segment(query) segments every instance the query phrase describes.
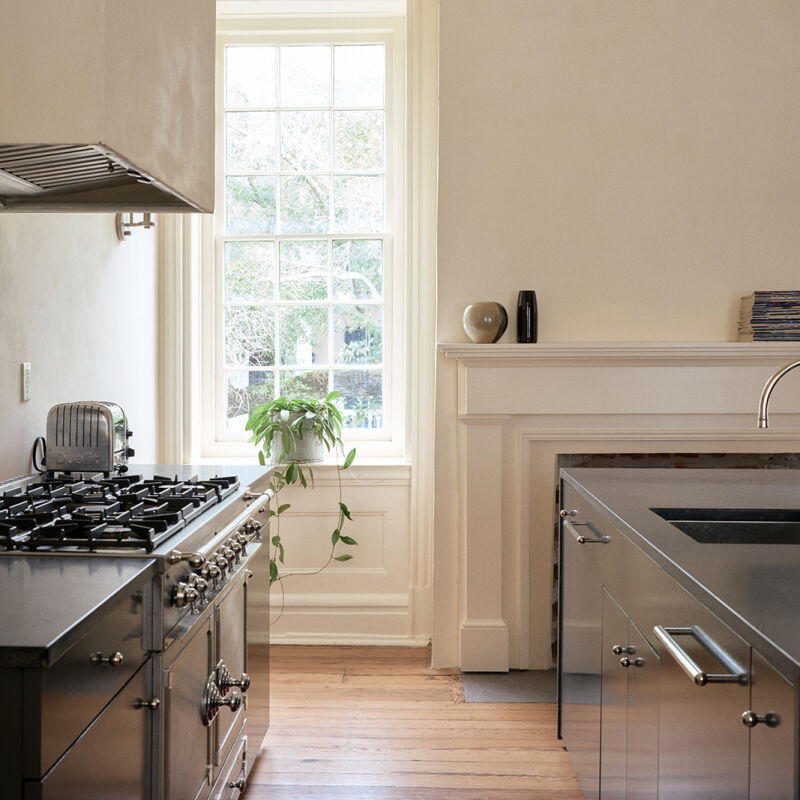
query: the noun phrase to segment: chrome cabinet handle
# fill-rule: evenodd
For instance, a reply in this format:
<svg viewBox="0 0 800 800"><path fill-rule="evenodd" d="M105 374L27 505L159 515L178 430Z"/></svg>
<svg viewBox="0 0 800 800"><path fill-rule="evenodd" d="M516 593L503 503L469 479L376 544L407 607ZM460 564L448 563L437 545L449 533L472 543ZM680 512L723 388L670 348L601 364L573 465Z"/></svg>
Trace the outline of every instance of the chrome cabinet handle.
<svg viewBox="0 0 800 800"><path fill-rule="evenodd" d="M620 666L624 668L629 668L630 666L639 667L637 668L643 667L645 663L643 658L639 657L635 658L636 659L631 659L626 656L620 659Z"/></svg>
<svg viewBox="0 0 800 800"><path fill-rule="evenodd" d="M771 728L777 727L780 723L780 716L775 712L769 712L763 715L759 715L751 710L747 710L742 715L742 721L745 726L749 728L754 728L757 724L762 723Z"/></svg>
<svg viewBox="0 0 800 800"><path fill-rule="evenodd" d="M565 519L568 517L574 517L578 515L578 510L574 510L560 509L560 518Z"/></svg>
<svg viewBox="0 0 800 800"><path fill-rule="evenodd" d="M697 686L704 686L709 683L732 683L747 684L748 680L747 672L703 631L698 626L686 627L666 627L657 624L653 629L654 633L664 645L671 656L693 681ZM718 661L727 669L728 673L706 673L697 664L680 646L673 637L679 635L691 635Z"/></svg>
<svg viewBox="0 0 800 800"><path fill-rule="evenodd" d="M610 541L609 537L603 535L599 537L589 537L585 536L578 531L576 526L587 526L591 531L591 525L587 522L571 522L565 518L563 521L563 525L575 538L579 544L601 543L605 544Z"/></svg>
<svg viewBox="0 0 800 800"><path fill-rule="evenodd" d="M107 657L103 657L102 653L98 651L90 655L89 659L92 664L96 666L99 666L103 664L107 664L112 667L120 667L124 661L124 657L122 653L118 651Z"/></svg>
<svg viewBox="0 0 800 800"><path fill-rule="evenodd" d="M635 647L631 646L614 645L611 649L611 651L614 655L631 654L635 654Z"/></svg>

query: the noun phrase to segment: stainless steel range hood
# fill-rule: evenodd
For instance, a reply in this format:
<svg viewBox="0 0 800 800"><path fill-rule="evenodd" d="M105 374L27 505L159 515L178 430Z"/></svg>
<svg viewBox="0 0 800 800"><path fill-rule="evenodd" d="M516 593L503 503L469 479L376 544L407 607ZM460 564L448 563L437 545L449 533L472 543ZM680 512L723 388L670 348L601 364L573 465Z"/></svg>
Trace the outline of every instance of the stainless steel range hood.
<svg viewBox="0 0 800 800"><path fill-rule="evenodd" d="M31 2L0 0L0 51L4 54L0 77L0 211L141 211L164 212L213 210L214 45L215 0L38 0Z"/></svg>

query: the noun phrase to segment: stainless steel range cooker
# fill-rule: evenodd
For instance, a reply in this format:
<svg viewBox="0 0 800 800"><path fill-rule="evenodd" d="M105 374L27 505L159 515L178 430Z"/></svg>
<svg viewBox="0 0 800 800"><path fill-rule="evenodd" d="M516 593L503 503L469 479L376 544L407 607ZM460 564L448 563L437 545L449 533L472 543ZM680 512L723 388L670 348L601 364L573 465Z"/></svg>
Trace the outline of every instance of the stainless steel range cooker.
<svg viewBox="0 0 800 800"><path fill-rule="evenodd" d="M11 716L5 727L13 735L0 752L0 768L4 775L3 798L200 800L239 797L268 724L268 515L270 469L160 466L107 475L47 473L0 483L0 603L0 664Z"/></svg>

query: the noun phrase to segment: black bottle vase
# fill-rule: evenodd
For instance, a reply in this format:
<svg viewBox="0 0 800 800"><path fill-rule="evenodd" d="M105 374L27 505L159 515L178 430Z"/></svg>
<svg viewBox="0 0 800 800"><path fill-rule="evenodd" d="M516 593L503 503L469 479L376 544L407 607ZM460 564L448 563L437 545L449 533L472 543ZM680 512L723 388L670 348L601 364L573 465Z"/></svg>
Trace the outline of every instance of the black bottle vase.
<svg viewBox="0 0 800 800"><path fill-rule="evenodd" d="M535 291L529 290L521 290L518 296L517 327L517 341L521 343L533 343L537 342L537 304Z"/></svg>

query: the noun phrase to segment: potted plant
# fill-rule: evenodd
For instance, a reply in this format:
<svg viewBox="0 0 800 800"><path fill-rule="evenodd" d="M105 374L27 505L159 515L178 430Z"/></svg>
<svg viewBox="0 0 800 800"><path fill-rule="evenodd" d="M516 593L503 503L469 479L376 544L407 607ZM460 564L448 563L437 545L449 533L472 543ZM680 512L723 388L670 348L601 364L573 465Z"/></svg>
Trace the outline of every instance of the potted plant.
<svg viewBox="0 0 800 800"><path fill-rule="evenodd" d="M252 408L245 428L252 432L251 441L259 447L258 461L265 466L267 458L276 467L269 487L274 492L275 508L269 510L270 517L275 517L275 532L271 538L273 550L270 560L270 585L298 573L281 573L280 565L284 564L285 550L280 531L280 516L290 508L290 504L280 502L280 492L284 487L298 484L304 488L315 482L311 463L322 461L326 452L333 453L336 459L338 486L338 521L331 535L331 548L327 559L313 574L321 572L333 561L347 561L353 557L349 553L335 554L339 544L351 546L357 544L356 540L342 533L346 521L352 520L349 509L343 500L341 472L351 466L356 454L355 447L346 453L341 437L342 429L342 415L334 403L341 393L333 390L322 401L312 398L283 396Z"/></svg>

